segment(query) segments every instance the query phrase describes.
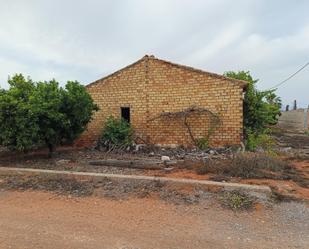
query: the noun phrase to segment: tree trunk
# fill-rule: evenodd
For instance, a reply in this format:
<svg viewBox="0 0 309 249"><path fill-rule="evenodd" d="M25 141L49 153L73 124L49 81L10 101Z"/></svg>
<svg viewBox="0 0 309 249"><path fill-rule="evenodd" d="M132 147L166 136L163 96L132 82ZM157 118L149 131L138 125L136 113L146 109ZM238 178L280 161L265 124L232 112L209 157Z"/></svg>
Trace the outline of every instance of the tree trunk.
<svg viewBox="0 0 309 249"><path fill-rule="evenodd" d="M52 144L48 144L49 154L48 152L48 157L51 158L52 158L52 157L54 150L54 146Z"/></svg>

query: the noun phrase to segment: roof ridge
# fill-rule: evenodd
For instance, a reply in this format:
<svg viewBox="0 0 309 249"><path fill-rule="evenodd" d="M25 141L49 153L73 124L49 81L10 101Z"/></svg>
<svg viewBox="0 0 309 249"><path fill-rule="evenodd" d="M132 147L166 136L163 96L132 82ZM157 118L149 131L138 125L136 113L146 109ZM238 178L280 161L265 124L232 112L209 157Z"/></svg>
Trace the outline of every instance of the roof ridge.
<svg viewBox="0 0 309 249"><path fill-rule="evenodd" d="M99 79L86 85L86 87L89 87L97 84L103 80L104 80L113 76L133 66L145 60L146 59L150 58L148 57L150 56L146 55L144 56L140 59L114 72Z"/></svg>
<svg viewBox="0 0 309 249"><path fill-rule="evenodd" d="M241 80L236 79L232 78L219 74L211 72L206 71L201 69L199 69L189 66L176 63L158 58L154 57L156 56L150 55L152 56L148 56L148 58L155 60L181 68L184 68L191 71L208 74L209 75L214 77L223 79L231 81L238 83L240 83L242 87L245 87L248 83L247 81ZM147 56L146 54L145 56Z"/></svg>
<svg viewBox="0 0 309 249"><path fill-rule="evenodd" d="M104 80L117 74L141 62L145 60L150 60L148 59L154 60L171 65L177 67L186 69L192 71L206 74L211 76L214 77L234 82L240 84L243 88L247 86L248 82L243 80L240 80L232 78L219 74L210 72L200 69L195 68L193 67L180 64L158 58L153 55L150 55L146 54L140 59L116 71L93 82L85 86L89 87L97 84L103 80Z"/></svg>

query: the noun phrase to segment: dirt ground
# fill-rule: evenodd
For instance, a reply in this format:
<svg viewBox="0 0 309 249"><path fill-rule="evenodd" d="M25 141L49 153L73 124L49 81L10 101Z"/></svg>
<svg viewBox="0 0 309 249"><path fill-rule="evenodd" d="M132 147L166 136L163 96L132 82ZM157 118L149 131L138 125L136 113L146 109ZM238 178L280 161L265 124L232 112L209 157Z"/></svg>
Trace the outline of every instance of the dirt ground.
<svg viewBox="0 0 309 249"><path fill-rule="evenodd" d="M271 186L275 194L268 202L254 202L254 207L245 211L234 211L223 208L221 192L204 192L197 189L171 189L156 181L150 184L125 182L120 185L107 179L97 182L87 181L83 179L61 179L57 177L11 175L0 175L0 248L16 248L21 249L36 248L72 248L145 249L157 248L164 249L195 248L309 248L309 187L309 136L277 133L275 137L285 160L289 160L293 167L282 173L284 178L246 179L211 174L199 175L190 165L198 163L197 157L213 156L221 160L228 160L230 150L221 154L215 151L201 152L170 151L166 150L139 152L107 153L92 149L78 149L70 147L62 147L50 160L45 150L32 152L27 155L9 152L0 148L0 166L99 172L108 173L165 176L180 178L205 179L266 185ZM186 167L173 165L173 170L150 170L90 165L88 161L112 158L131 160L160 160L161 155L167 155L176 160L186 160Z"/></svg>
<svg viewBox="0 0 309 249"><path fill-rule="evenodd" d="M80 198L55 195L51 193L36 191L17 192L13 191L1 191L0 196L0 248L36 249L40 248L49 249L63 248L70 249L86 248L129 249L150 249L154 248L167 249L192 248L196 249L219 248L309 248L309 209L300 203L291 202L278 204L270 208L260 208L256 211L235 213L233 211L212 207L210 203L201 203L194 205L176 205L152 198L141 199L113 200L104 198L86 197Z"/></svg>
<svg viewBox="0 0 309 249"><path fill-rule="evenodd" d="M283 172L282 177L276 180L264 178L254 179L244 179L208 173L200 176L193 168L201 162L187 159L188 167L173 165L173 170L169 171L161 170L149 170L130 168L90 165L88 161L110 158L137 160L141 161L154 159L159 160L160 154L150 155L147 153L129 153L125 152L121 154L107 153L91 149L78 149L70 147L61 147L52 159L48 159L46 151L37 151L27 155L8 152L4 151L0 153L0 166L9 167L18 167L76 171L96 172L114 174L127 174L157 176L164 177L181 178L205 180L223 181L232 182L238 182L250 184L267 185L280 194L292 198L305 200L309 201L309 159L300 158L294 158L290 161L291 153L286 153L286 158L291 162L292 166L293 172ZM309 137L305 137L302 141L304 142L304 147L309 145ZM296 153L302 149L293 149L292 156ZM171 151L161 151L161 153L170 155ZM294 141L291 139L283 138L287 141ZM287 146L292 144L284 144L283 149Z"/></svg>

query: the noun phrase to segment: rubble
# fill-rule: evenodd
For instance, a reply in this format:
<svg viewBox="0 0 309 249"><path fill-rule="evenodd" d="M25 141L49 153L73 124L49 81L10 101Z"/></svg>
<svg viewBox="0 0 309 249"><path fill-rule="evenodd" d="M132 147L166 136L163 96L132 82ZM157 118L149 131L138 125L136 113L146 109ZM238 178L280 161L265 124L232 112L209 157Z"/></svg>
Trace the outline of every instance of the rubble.
<svg viewBox="0 0 309 249"><path fill-rule="evenodd" d="M63 165L67 164L71 162L71 160L67 159L61 159L57 161L56 160L56 165Z"/></svg>
<svg viewBox="0 0 309 249"><path fill-rule="evenodd" d="M168 156L161 156L161 161L165 162L170 161L170 157Z"/></svg>

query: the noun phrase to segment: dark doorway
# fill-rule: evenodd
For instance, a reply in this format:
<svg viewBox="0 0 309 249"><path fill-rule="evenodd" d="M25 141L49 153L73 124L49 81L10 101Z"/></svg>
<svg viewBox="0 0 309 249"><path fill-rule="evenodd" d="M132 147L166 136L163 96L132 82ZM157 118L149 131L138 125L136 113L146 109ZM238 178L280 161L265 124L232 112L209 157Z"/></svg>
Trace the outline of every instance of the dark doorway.
<svg viewBox="0 0 309 249"><path fill-rule="evenodd" d="M130 108L128 107L121 107L121 117L127 121L129 124L130 122Z"/></svg>

